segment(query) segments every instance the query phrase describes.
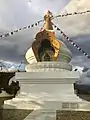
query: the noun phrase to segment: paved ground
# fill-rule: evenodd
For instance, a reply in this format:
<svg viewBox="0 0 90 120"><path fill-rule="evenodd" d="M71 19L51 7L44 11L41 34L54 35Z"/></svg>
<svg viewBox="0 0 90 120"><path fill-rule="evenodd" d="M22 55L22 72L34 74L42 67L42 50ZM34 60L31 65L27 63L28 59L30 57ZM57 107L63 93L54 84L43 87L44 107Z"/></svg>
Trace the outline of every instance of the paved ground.
<svg viewBox="0 0 90 120"><path fill-rule="evenodd" d="M59 111L59 109L56 113L56 120L90 120L90 111Z"/></svg>
<svg viewBox="0 0 90 120"><path fill-rule="evenodd" d="M18 109L2 109L4 110L0 109L0 120L22 120L31 112L33 111L31 110L24 110L20 109L22 110Z"/></svg>

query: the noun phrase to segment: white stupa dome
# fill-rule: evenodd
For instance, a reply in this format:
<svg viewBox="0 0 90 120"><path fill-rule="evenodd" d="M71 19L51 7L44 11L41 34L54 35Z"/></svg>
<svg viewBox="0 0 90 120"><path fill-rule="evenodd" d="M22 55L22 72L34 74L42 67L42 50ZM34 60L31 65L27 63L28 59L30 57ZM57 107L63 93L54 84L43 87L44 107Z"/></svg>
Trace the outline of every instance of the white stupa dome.
<svg viewBox="0 0 90 120"><path fill-rule="evenodd" d="M57 61L61 61L69 63L72 57L72 53L71 52L67 47L61 40L60 42L61 44L59 56ZM37 62L36 58L32 49L32 46L31 48L27 50L25 57L27 61L29 64L36 63L37 63Z"/></svg>
<svg viewBox="0 0 90 120"><path fill-rule="evenodd" d="M25 57L27 61L29 64L36 63L37 63L37 62L36 58L32 49L32 46L31 48L27 50Z"/></svg>

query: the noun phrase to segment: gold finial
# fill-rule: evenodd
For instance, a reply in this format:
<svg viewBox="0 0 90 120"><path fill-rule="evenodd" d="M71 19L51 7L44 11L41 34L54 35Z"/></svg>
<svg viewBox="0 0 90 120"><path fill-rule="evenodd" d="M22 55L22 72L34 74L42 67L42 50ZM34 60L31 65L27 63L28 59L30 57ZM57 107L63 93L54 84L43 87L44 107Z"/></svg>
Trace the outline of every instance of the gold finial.
<svg viewBox="0 0 90 120"><path fill-rule="evenodd" d="M48 9L48 11L45 15L44 17L45 23L43 28L49 30L53 30L52 22L51 21L52 16L53 18L52 11L51 13Z"/></svg>

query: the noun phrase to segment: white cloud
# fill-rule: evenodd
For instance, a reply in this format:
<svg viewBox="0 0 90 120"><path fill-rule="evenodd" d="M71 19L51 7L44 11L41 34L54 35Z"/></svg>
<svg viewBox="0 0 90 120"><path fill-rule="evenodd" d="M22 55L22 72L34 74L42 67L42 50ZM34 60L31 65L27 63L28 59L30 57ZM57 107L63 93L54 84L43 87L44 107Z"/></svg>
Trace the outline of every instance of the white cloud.
<svg viewBox="0 0 90 120"><path fill-rule="evenodd" d="M39 14L42 15L46 12L44 11L50 10L55 13L56 13L60 12L63 7L64 6L70 1L68 0L63 0L65 1L61 0L57 1L59 0L33 0L31 3L31 9L32 7L34 11Z"/></svg>
<svg viewBox="0 0 90 120"><path fill-rule="evenodd" d="M72 64L78 66L79 65L81 67L85 67L90 68L90 61L87 57L83 56L74 56L71 62Z"/></svg>
<svg viewBox="0 0 90 120"><path fill-rule="evenodd" d="M58 18L53 21L68 35L71 36L88 35L89 34L90 28L90 13L86 13L88 14L79 15L75 15L62 18ZM89 2L89 0L71 0L68 5L64 6L66 7L60 12L63 13L70 13L83 11L90 10L90 4L88 4Z"/></svg>
<svg viewBox="0 0 90 120"><path fill-rule="evenodd" d="M88 4L90 1L88 0L72 0L68 3L67 7L66 5L65 7L62 11L62 13L67 12L72 12L81 11L85 10L90 9L90 4Z"/></svg>

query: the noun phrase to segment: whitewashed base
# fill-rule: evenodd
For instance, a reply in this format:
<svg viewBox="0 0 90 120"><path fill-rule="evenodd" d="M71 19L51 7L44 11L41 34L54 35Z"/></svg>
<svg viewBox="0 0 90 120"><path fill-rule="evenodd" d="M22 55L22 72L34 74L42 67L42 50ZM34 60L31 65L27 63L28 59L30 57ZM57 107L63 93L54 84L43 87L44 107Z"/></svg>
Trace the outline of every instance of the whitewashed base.
<svg viewBox="0 0 90 120"><path fill-rule="evenodd" d="M16 73L16 77L15 75L16 80L20 81L21 89L21 94L20 93L17 98L14 98L19 100L19 98L22 99L21 102L24 101L25 98L27 98L25 106L31 102L34 106L34 112L30 113L24 120L47 120L56 120L55 114L56 116L56 110L88 110L86 109L90 110L90 105L88 102L84 101L74 94L73 83L78 79L80 74L77 72L73 71L66 71L64 70L60 72L24 72ZM24 110L24 107L22 103L21 103L22 105L21 105ZM31 104L29 109L32 109ZM22 93L26 93L24 94L22 94ZM36 104L36 109L35 107ZM23 96L24 95L26 96ZM38 106L40 107L37 107Z"/></svg>

